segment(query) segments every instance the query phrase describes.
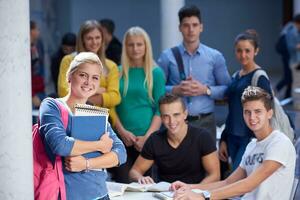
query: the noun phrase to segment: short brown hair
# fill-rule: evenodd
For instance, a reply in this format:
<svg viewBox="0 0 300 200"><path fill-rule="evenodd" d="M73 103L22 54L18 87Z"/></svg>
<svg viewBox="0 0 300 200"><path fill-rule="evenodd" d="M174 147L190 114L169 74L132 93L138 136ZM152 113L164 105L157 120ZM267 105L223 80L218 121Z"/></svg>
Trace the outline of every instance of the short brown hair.
<svg viewBox="0 0 300 200"><path fill-rule="evenodd" d="M241 101L243 105L247 102L251 101L260 100L264 103L265 108L268 110L273 109L274 106L272 96L267 92L263 89L259 87L253 86L248 86L244 91L241 98Z"/></svg>
<svg viewBox="0 0 300 200"><path fill-rule="evenodd" d="M183 110L187 110L186 109L185 103L184 103L182 98L180 96L170 93L166 93L165 95L161 96L158 102L159 104L159 108L162 105L166 104L170 104L176 102L180 102L182 106Z"/></svg>

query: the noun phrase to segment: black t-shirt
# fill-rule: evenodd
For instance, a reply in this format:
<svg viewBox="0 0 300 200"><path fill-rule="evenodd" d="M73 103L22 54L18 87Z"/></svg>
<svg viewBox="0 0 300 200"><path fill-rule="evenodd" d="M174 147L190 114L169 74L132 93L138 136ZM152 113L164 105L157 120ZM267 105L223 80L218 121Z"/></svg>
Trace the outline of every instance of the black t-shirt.
<svg viewBox="0 0 300 200"><path fill-rule="evenodd" d="M159 181L163 181L172 182L178 180L182 181L186 183L198 183L205 178L206 172L203 167L201 158L204 156L216 151L216 146L213 140L210 135L206 130L188 126L187 134L179 146L175 149L168 143L167 138L167 130L164 130L153 133L146 141L141 154L142 157L149 160L154 160L158 168L158 173Z"/></svg>

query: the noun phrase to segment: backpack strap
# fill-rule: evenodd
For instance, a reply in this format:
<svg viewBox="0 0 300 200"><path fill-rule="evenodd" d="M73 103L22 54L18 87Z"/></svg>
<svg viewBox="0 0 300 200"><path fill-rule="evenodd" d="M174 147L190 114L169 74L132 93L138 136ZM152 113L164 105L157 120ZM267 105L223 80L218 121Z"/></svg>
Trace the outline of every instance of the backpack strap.
<svg viewBox="0 0 300 200"><path fill-rule="evenodd" d="M66 193L65 189L64 176L62 170L63 167L62 162L61 156L56 155L54 164L54 168L57 172L58 177L59 181L59 191L60 199L62 200L66 200ZM68 121L68 111L63 104L56 99L54 99L55 102L58 106L60 110L62 120L65 130L67 129Z"/></svg>
<svg viewBox="0 0 300 200"><path fill-rule="evenodd" d="M238 75L240 71L239 69L238 71L234 72L234 75L233 73L232 78L236 78Z"/></svg>
<svg viewBox="0 0 300 200"><path fill-rule="evenodd" d="M181 80L185 80L186 78L186 76L184 72L184 68L183 61L182 57L180 53L179 47L176 46L176 47L171 48L173 54L177 63L179 73L180 77Z"/></svg>
<svg viewBox="0 0 300 200"><path fill-rule="evenodd" d="M267 74L264 70L260 69L257 69L254 73L251 81L251 85L253 86L257 86L258 81L260 77L260 76L264 76L265 77L269 80L269 78Z"/></svg>
<svg viewBox="0 0 300 200"><path fill-rule="evenodd" d="M66 130L68 123L68 111L64 106L62 103L55 99L54 100L55 102L58 106L60 110L62 120L65 130Z"/></svg>
<svg viewBox="0 0 300 200"><path fill-rule="evenodd" d="M261 77L259 76L263 76L268 80L270 80L266 72L263 70L259 68L260 69L257 69L254 73L251 81L251 85L253 86L257 86L259 78ZM275 94L272 88L271 84L270 82L271 92L272 97L275 97Z"/></svg>
<svg viewBox="0 0 300 200"><path fill-rule="evenodd" d="M55 103L59 108L61 116L60 114L60 116L62 120L65 130L66 130L68 123L68 111L63 104L56 99L49 97L46 98L50 99L55 102ZM40 120L38 116L38 126L40 126Z"/></svg>

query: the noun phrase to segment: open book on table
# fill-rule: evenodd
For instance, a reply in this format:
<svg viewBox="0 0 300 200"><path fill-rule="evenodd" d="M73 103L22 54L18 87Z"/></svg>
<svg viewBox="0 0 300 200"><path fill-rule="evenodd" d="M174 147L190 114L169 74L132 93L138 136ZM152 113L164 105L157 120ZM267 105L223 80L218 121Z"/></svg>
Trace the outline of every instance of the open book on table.
<svg viewBox="0 0 300 200"><path fill-rule="evenodd" d="M119 183L113 182L106 182L108 191L110 197L119 196L123 195L125 191L140 192L164 192L169 191L170 183L166 182L162 182L151 184L140 184L136 182L135 182L128 184Z"/></svg>
<svg viewBox="0 0 300 200"><path fill-rule="evenodd" d="M153 193L153 197L156 197L157 199L164 200L173 200L174 195L174 191L169 191L165 192L161 192ZM198 193L202 193L203 191L199 189L192 189L193 192Z"/></svg>

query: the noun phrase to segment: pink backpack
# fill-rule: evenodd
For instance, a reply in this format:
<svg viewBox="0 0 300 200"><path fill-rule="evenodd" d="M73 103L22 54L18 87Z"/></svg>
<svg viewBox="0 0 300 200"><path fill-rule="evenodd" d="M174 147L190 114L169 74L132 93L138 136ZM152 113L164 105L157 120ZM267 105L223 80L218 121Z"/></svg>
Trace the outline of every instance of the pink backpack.
<svg viewBox="0 0 300 200"><path fill-rule="evenodd" d="M54 166L46 153L45 146L39 132L39 123L33 125L32 129L33 149L34 185L34 200L57 200L59 196L61 200L66 200L66 195L64 179L62 168L62 160L60 156L56 156ZM60 110L63 123L66 130L68 121L68 112L64 106L56 100L54 100L58 106Z"/></svg>

